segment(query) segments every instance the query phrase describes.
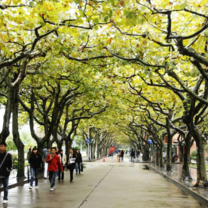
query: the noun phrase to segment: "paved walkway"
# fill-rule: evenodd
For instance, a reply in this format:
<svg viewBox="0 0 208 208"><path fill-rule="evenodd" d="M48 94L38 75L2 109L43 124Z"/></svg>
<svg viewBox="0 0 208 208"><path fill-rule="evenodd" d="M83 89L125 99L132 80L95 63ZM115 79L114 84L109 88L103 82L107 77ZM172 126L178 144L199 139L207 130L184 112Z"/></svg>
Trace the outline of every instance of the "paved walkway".
<svg viewBox="0 0 208 208"><path fill-rule="evenodd" d="M174 180L178 182L188 189L195 192L196 193L203 197L208 201L208 187L204 188L192 187L196 184L197 178L197 169L195 168L190 168L190 174L192 178L192 180L191 181L187 180L186 181L182 181L182 165L180 164L173 164L172 167L172 171L166 171L166 166L165 166L162 168L160 168L154 164L149 163L148 166L152 167L154 169L161 174L168 177L173 179ZM208 171L207 173L207 179L208 177Z"/></svg>
<svg viewBox="0 0 208 208"><path fill-rule="evenodd" d="M55 208L59 207L82 208L135 208L139 207L152 208L156 207L160 208L167 207L185 207L190 208L207 207L201 204L194 198L187 194L167 180L154 172L143 169L143 164L135 163L130 163L128 158L125 158L123 162L118 163L115 156L114 158L107 158L105 163L101 160L96 162L86 163L87 168L85 169L83 174L74 176L74 183L69 183L69 172L65 172L65 181L56 183L55 191L51 192L49 190L49 180L39 179L39 189L35 189L29 190L29 185L27 184L13 188L9 190L9 199L8 204L1 207L22 208L28 207L35 208ZM1 196L0 203L2 203L3 192L1 192Z"/></svg>

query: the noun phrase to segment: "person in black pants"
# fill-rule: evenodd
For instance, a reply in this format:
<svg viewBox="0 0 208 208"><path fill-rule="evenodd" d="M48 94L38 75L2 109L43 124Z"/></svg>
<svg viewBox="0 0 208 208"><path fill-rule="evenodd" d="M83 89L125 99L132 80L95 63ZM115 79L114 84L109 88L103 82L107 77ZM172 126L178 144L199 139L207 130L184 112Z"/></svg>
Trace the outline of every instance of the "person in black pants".
<svg viewBox="0 0 208 208"><path fill-rule="evenodd" d="M134 162L135 156L135 152L132 148L130 155L131 159L131 162Z"/></svg>
<svg viewBox="0 0 208 208"><path fill-rule="evenodd" d="M13 167L13 162L12 155L7 152L6 150L7 144L5 142L1 142L0 145L0 187L2 183L4 187L4 189L3 204L7 204L8 198L8 190L9 190L8 186L9 176L11 171Z"/></svg>
<svg viewBox="0 0 208 208"><path fill-rule="evenodd" d="M121 152L121 158L123 162L124 153L123 149Z"/></svg>
<svg viewBox="0 0 208 208"><path fill-rule="evenodd" d="M78 170L80 175L80 165L82 162L82 156L79 149L77 149L76 152L76 174L78 174Z"/></svg>
<svg viewBox="0 0 208 208"><path fill-rule="evenodd" d="M66 161L66 157L63 153L63 149L62 151L61 149L60 153L59 157L60 155L60 160L63 167L63 172L61 172L60 168L58 174L58 178L59 182L61 179L63 182L64 178L64 172Z"/></svg>
<svg viewBox="0 0 208 208"><path fill-rule="evenodd" d="M33 179L35 175L35 185L37 190L38 186L38 176L39 170L41 166L42 162L42 157L38 152L36 147L34 147L32 151L32 153L29 160L30 167L31 173L30 185L29 189L32 189L33 185Z"/></svg>
<svg viewBox="0 0 208 208"><path fill-rule="evenodd" d="M73 180L73 172L75 168L76 162L76 155L74 153L72 148L69 149L69 154L67 156L67 164L66 162L67 166L67 170L68 168L70 172L70 182L74 181Z"/></svg>

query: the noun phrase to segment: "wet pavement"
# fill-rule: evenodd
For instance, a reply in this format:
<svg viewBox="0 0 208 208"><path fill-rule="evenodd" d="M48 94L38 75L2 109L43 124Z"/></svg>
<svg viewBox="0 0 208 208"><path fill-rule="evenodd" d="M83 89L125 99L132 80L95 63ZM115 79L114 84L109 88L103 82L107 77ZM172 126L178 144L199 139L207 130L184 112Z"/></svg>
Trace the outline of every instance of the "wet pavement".
<svg viewBox="0 0 208 208"><path fill-rule="evenodd" d="M197 177L197 169L195 168L190 168L190 173L192 180L187 180L183 181L181 178L182 174L182 165L180 164L173 164L172 166L172 170L170 171L166 171L166 166L165 166L162 168L157 167L154 163L148 164L148 165L156 170L156 171L165 176L167 176L182 184L184 186L191 191L193 191L197 194L201 195L203 197L208 201L208 187L204 188L194 187L195 183L196 185ZM207 173L207 179L208 177L208 171Z"/></svg>
<svg viewBox="0 0 208 208"><path fill-rule="evenodd" d="M69 182L69 172L65 172L65 182L60 182L56 181L56 186L53 192L49 192L49 180L39 179L39 188L30 190L28 184L23 184L22 186L18 186L9 190L9 198L8 205L4 205L0 204L0 207L23 208L27 207L36 208L55 208L59 207L82 208L109 208L144 207L148 208L157 207L179 207L190 208L207 207L191 196L187 194L172 183L167 180L159 174L157 174L153 171L144 170L142 163L130 163L128 158L124 158L123 162L117 162L116 157L112 158L105 158L106 162L98 161L89 163L85 162L86 168L81 175L75 175L73 184ZM0 203L2 203L3 192L1 192L1 196Z"/></svg>

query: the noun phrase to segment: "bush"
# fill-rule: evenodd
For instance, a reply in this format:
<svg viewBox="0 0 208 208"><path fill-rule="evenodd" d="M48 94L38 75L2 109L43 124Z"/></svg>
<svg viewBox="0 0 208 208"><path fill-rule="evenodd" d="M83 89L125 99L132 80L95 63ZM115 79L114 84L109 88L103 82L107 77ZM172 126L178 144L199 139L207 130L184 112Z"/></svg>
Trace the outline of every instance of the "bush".
<svg viewBox="0 0 208 208"><path fill-rule="evenodd" d="M195 156L191 156L191 159L196 160L198 158Z"/></svg>
<svg viewBox="0 0 208 208"><path fill-rule="evenodd" d="M191 157L195 156L196 158L197 154L196 150L195 150L191 152Z"/></svg>
<svg viewBox="0 0 208 208"><path fill-rule="evenodd" d="M12 154L13 160L13 162L18 161L18 155L16 154Z"/></svg>

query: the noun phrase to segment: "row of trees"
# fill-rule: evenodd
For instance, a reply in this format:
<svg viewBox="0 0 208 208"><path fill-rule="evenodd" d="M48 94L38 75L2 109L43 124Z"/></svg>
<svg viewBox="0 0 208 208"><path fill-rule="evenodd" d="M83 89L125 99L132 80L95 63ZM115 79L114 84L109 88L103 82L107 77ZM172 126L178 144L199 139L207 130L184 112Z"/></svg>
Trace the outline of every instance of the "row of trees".
<svg viewBox="0 0 208 208"><path fill-rule="evenodd" d="M180 135L179 141L186 144L183 169L183 178L189 176L189 155L191 142L196 140L197 148L197 185L202 186L207 183L204 153L204 148L206 143L208 91L207 56L207 12L206 1L188 3L179 1L148 1L126 0L86 1L82 0L40 1L29 1L23 0L18 2L14 1L2 1L0 8L1 15L0 28L1 32L0 43L1 48L0 55L0 101L6 108L3 127L0 137L4 141L9 134L9 122L12 115L12 128L14 141L19 151L19 162L23 164L21 153L24 147L19 135L19 120L29 121L32 136L38 144L38 149L42 148L44 143L50 144L55 141L61 146L63 140L69 147L72 141L72 135L79 131L87 139L86 132L80 129L93 129L94 135L92 142L92 155L100 156L110 144L115 144L114 137L119 136L122 141L133 141L135 137L143 148L147 148L146 136L150 134L158 153L158 165L162 165L162 152L164 135L168 140L168 153L167 170L171 170L171 156L172 138L176 133ZM35 132L35 125L41 126L44 131L44 135L41 139ZM81 122L101 113L103 114L88 122Z"/></svg>

